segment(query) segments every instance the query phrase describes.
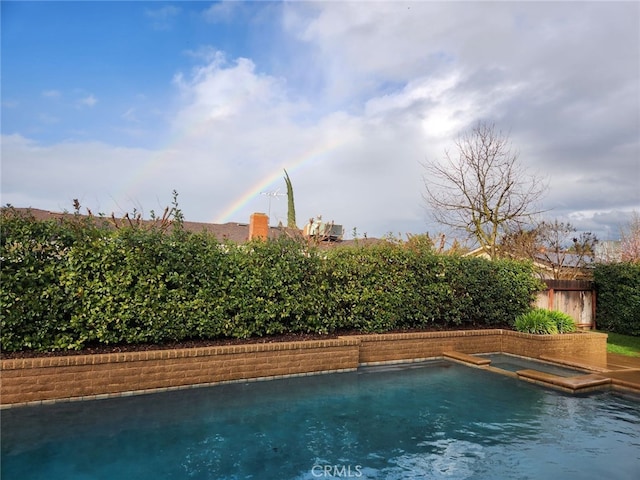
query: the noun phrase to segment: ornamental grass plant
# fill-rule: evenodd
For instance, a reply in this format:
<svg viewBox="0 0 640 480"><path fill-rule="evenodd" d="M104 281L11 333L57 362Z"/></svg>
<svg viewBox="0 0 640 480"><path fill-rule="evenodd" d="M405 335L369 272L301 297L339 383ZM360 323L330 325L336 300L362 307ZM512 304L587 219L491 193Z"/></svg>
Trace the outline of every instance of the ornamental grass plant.
<svg viewBox="0 0 640 480"><path fill-rule="evenodd" d="M517 317L514 324L514 328L519 332L537 334L547 334L570 333L575 332L576 328L574 320L568 315L559 311L552 311L540 308L536 308L528 312L522 314Z"/></svg>

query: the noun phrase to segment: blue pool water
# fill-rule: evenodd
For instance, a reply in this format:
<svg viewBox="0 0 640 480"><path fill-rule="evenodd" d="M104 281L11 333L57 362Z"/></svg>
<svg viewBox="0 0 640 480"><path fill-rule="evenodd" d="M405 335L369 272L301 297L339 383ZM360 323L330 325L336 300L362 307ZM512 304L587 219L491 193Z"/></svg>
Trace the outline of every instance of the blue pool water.
<svg viewBox="0 0 640 480"><path fill-rule="evenodd" d="M228 385L122 398L2 410L2 480L21 479L73 480L80 479L298 479L338 478L415 479L640 479L640 398L608 392L582 396L565 395L505 376L444 361L404 368L367 368L358 372Z"/></svg>

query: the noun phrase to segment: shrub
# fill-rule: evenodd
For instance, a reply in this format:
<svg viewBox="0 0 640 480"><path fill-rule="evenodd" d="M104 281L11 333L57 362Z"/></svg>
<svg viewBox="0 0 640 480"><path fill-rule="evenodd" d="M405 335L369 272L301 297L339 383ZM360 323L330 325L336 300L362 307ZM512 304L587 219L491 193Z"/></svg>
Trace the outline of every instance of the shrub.
<svg viewBox="0 0 640 480"><path fill-rule="evenodd" d="M69 322L72 305L60 280L67 268L67 255L74 245L82 243L91 236L100 234L101 228L89 218L74 216L67 220L38 221L30 212L24 213L10 207L2 209L0 220L1 225L0 248L0 315L1 349L7 351L30 349L50 349L67 348L69 344L74 342Z"/></svg>
<svg viewBox="0 0 640 480"><path fill-rule="evenodd" d="M484 259L436 254L429 245L412 245L410 249L401 244L385 243L368 247L339 248L328 252L329 300L332 310L331 315L337 315L337 327L372 332L382 332L396 329L507 325L515 314L527 311L540 284L535 278L531 264L511 261L489 261Z"/></svg>
<svg viewBox="0 0 640 480"><path fill-rule="evenodd" d="M2 225L0 288L0 346L3 351L80 349L90 344L159 343L189 339L240 338L295 332L326 334L340 330L375 332L417 328L439 328L507 325L511 317L527 311L539 286L530 264L435 254L431 242L405 244L386 242L373 246L342 247L323 252L303 242L287 238L238 245L219 241L207 233L191 234L180 229L142 228L135 222L114 228L78 215L61 222L42 222L3 208Z"/></svg>
<svg viewBox="0 0 640 480"><path fill-rule="evenodd" d="M517 331L526 333L539 334L558 334L558 329L554 320L548 316L548 311L541 309L535 309L520 315L516 318L514 326Z"/></svg>
<svg viewBox="0 0 640 480"><path fill-rule="evenodd" d="M598 304L596 312L596 320L599 329L627 335L640 336L640 264L635 263L615 263L613 264L597 264L594 270L594 280L596 288Z"/></svg>
<svg viewBox="0 0 640 480"><path fill-rule="evenodd" d="M577 328L574 319L569 315L563 312L554 310L552 311L548 311L547 315L554 321L557 327L558 333L571 333L576 332Z"/></svg>
<svg viewBox="0 0 640 480"><path fill-rule="evenodd" d="M537 308L516 317L514 328L520 332L538 334L547 334L570 333L576 331L575 323L572 317L560 311L550 311L545 309Z"/></svg>

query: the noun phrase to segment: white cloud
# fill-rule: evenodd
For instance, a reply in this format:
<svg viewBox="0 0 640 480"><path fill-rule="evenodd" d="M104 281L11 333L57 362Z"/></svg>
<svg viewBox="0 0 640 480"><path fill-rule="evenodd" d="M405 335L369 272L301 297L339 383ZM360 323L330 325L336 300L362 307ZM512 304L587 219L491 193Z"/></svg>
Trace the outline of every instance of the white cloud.
<svg viewBox="0 0 640 480"><path fill-rule="evenodd" d="M182 125L191 125L195 122L211 122L241 115L262 117L270 112L273 107L286 108L287 100L280 80L267 75L261 75L255 72L255 66L252 61L244 58L237 59L233 65L228 65L222 55L216 55L207 64L199 66L191 72L190 78L186 79L184 75L177 75L174 80L187 103L184 109L178 113L174 122L178 129Z"/></svg>
<svg viewBox="0 0 640 480"><path fill-rule="evenodd" d="M2 107L4 108L8 108L12 109L18 107L20 103L16 100L10 99L3 99L2 102Z"/></svg>
<svg viewBox="0 0 640 480"><path fill-rule="evenodd" d="M350 231L356 226L361 233L380 234L390 230L408 230L390 219L413 223L418 231L424 223L417 205L419 198L418 151L414 150L419 130L405 131L405 125L391 128L370 118L336 112L302 124L296 121L307 113L308 105L291 100L281 79L258 73L253 62L242 58L225 64L217 59L198 67L188 74L176 77L175 84L181 94L182 104L176 112L169 144L161 150L124 149L97 143L60 143L46 147L20 136L3 139L3 158L22 158L22 164L12 162L3 179L4 202L18 203L24 172L38 171L28 182L38 191L38 207L59 209L66 198L82 198L83 204L102 211L130 209L131 205L157 209L163 194L165 204L172 189L178 190L182 207L189 220L213 221L254 187L271 179L262 189L284 188L282 169L287 168L294 183L299 224L318 214L344 225ZM233 214L231 220L246 221L253 211L267 211L266 198L255 192L255 196ZM272 221L286 220L286 202L272 202ZM66 165L52 173L47 165ZM136 112L127 109L123 117L131 119ZM398 139L405 139L404 145L397 145ZM389 181L395 184L394 190L389 188Z"/></svg>
<svg viewBox="0 0 640 480"><path fill-rule="evenodd" d="M181 10L177 7L171 5L167 5L157 9L149 9L145 10L145 14L149 17L155 19L164 19L173 17L179 14Z"/></svg>
<svg viewBox="0 0 640 480"><path fill-rule="evenodd" d="M84 106L92 108L93 107L98 103L98 99L92 94L82 98L78 101L79 106Z"/></svg>
<svg viewBox="0 0 640 480"><path fill-rule="evenodd" d="M158 105L172 105L169 135L157 140L158 149L133 149L98 143L59 142L46 146L21 136L3 136L3 196L16 205L25 205L24 191L32 192L30 205L55 209L68 199L80 197L95 210L130 209L132 205L158 209L170 202L170 191L177 189L187 220L214 221L252 191L256 194L235 211L229 220L246 221L253 211L267 211L269 202L258 191L284 188L282 169L288 169L294 186L299 225L317 214L364 234L437 232L423 211L421 162L428 158L440 158L457 134L482 118L509 132L525 166L550 174L551 190L545 206L556 208L551 215L574 220L594 231L640 204L637 187L640 181L640 135L638 71L639 47L618 30L638 33L638 26L628 25L630 15L615 15L604 5L515 3L357 2L294 2L283 5L286 40L291 41L287 66L272 74L257 58L228 58L221 50L205 45L185 51L198 65L173 77L176 98L157 98ZM144 121L153 109L151 94L146 92L145 106L122 108L120 131L132 138L150 129ZM271 204L273 221L286 220L286 202L273 200ZM169 9L148 18L172 18L180 12ZM83 106L96 106L97 98L92 93L84 97ZM233 8L237 5L215 4L217 9ZM615 19L623 27L611 29Z"/></svg>
<svg viewBox="0 0 640 480"><path fill-rule="evenodd" d="M219 2L214 3L203 12L203 16L207 22L216 23L228 22L232 19L235 13L241 6L242 2L236 1L230 1L224 0Z"/></svg>
<svg viewBox="0 0 640 480"><path fill-rule="evenodd" d="M212 46L208 45L203 45L194 50L186 50L185 53L187 56L191 57L196 60L201 61L205 63L214 63L220 65L226 63L226 58L225 53L221 51Z"/></svg>
<svg viewBox="0 0 640 480"><path fill-rule="evenodd" d="M175 80L186 102L175 117L174 126L180 140L175 146L181 151L190 151L188 156L204 170L216 176L221 206L228 205L265 179L274 178L272 185L264 185L265 189L283 187L281 177L283 168L289 169L294 185L299 223L318 214L342 224L366 230L370 224L377 234L388 231L383 225L392 216L412 223L420 231L424 224L419 205L419 162L422 157L419 128L403 123L396 128L384 123L394 113L378 107L371 115L355 116L342 112L331 113L303 123L297 121L308 113L308 104L291 100L282 80L256 72L255 65L245 58L226 64L217 57L209 63L196 68L189 76L177 76ZM253 209L267 210L267 200L257 195L235 218L246 219ZM272 201L272 217L286 221L286 204ZM396 182L392 194L388 182ZM407 142L398 146L399 138Z"/></svg>
<svg viewBox="0 0 640 480"><path fill-rule="evenodd" d="M129 122L139 123L141 121L137 118L136 113L136 109L132 107L128 109L121 115L123 119Z"/></svg>
<svg viewBox="0 0 640 480"><path fill-rule="evenodd" d="M41 123L50 125L59 123L60 121L61 120L57 117L50 114L44 113L40 113L37 118Z"/></svg>
<svg viewBox="0 0 640 480"><path fill-rule="evenodd" d="M60 91L56 90L47 90L42 92L42 96L48 98L60 98L62 94L61 93Z"/></svg>
<svg viewBox="0 0 640 480"><path fill-rule="evenodd" d="M169 30L172 28L174 19L181 13L181 9L172 5L167 5L157 9L149 9L145 10L145 15L152 20L152 27L157 30Z"/></svg>
<svg viewBox="0 0 640 480"><path fill-rule="evenodd" d="M80 198L86 206L96 209L109 208L112 200L118 196L126 177L123 173L134 171L136 167L144 164L152 153L137 149L116 148L96 142L61 142L54 145L47 146L18 135L2 135L2 157L10 161L3 161L2 202L20 206L30 206L55 210L71 209L71 199ZM27 189L30 193L29 201L25 200L24 193ZM20 161L12 161L18 157Z"/></svg>

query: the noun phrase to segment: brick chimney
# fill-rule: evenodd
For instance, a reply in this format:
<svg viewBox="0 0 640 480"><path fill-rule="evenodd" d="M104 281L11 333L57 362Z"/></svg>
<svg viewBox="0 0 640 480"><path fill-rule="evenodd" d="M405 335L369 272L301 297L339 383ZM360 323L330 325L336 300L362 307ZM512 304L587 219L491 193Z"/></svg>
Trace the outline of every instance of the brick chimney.
<svg viewBox="0 0 640 480"><path fill-rule="evenodd" d="M269 230L269 220L267 215L263 213L254 213L250 216L249 233L249 240L253 239L258 238L265 240L268 238Z"/></svg>

